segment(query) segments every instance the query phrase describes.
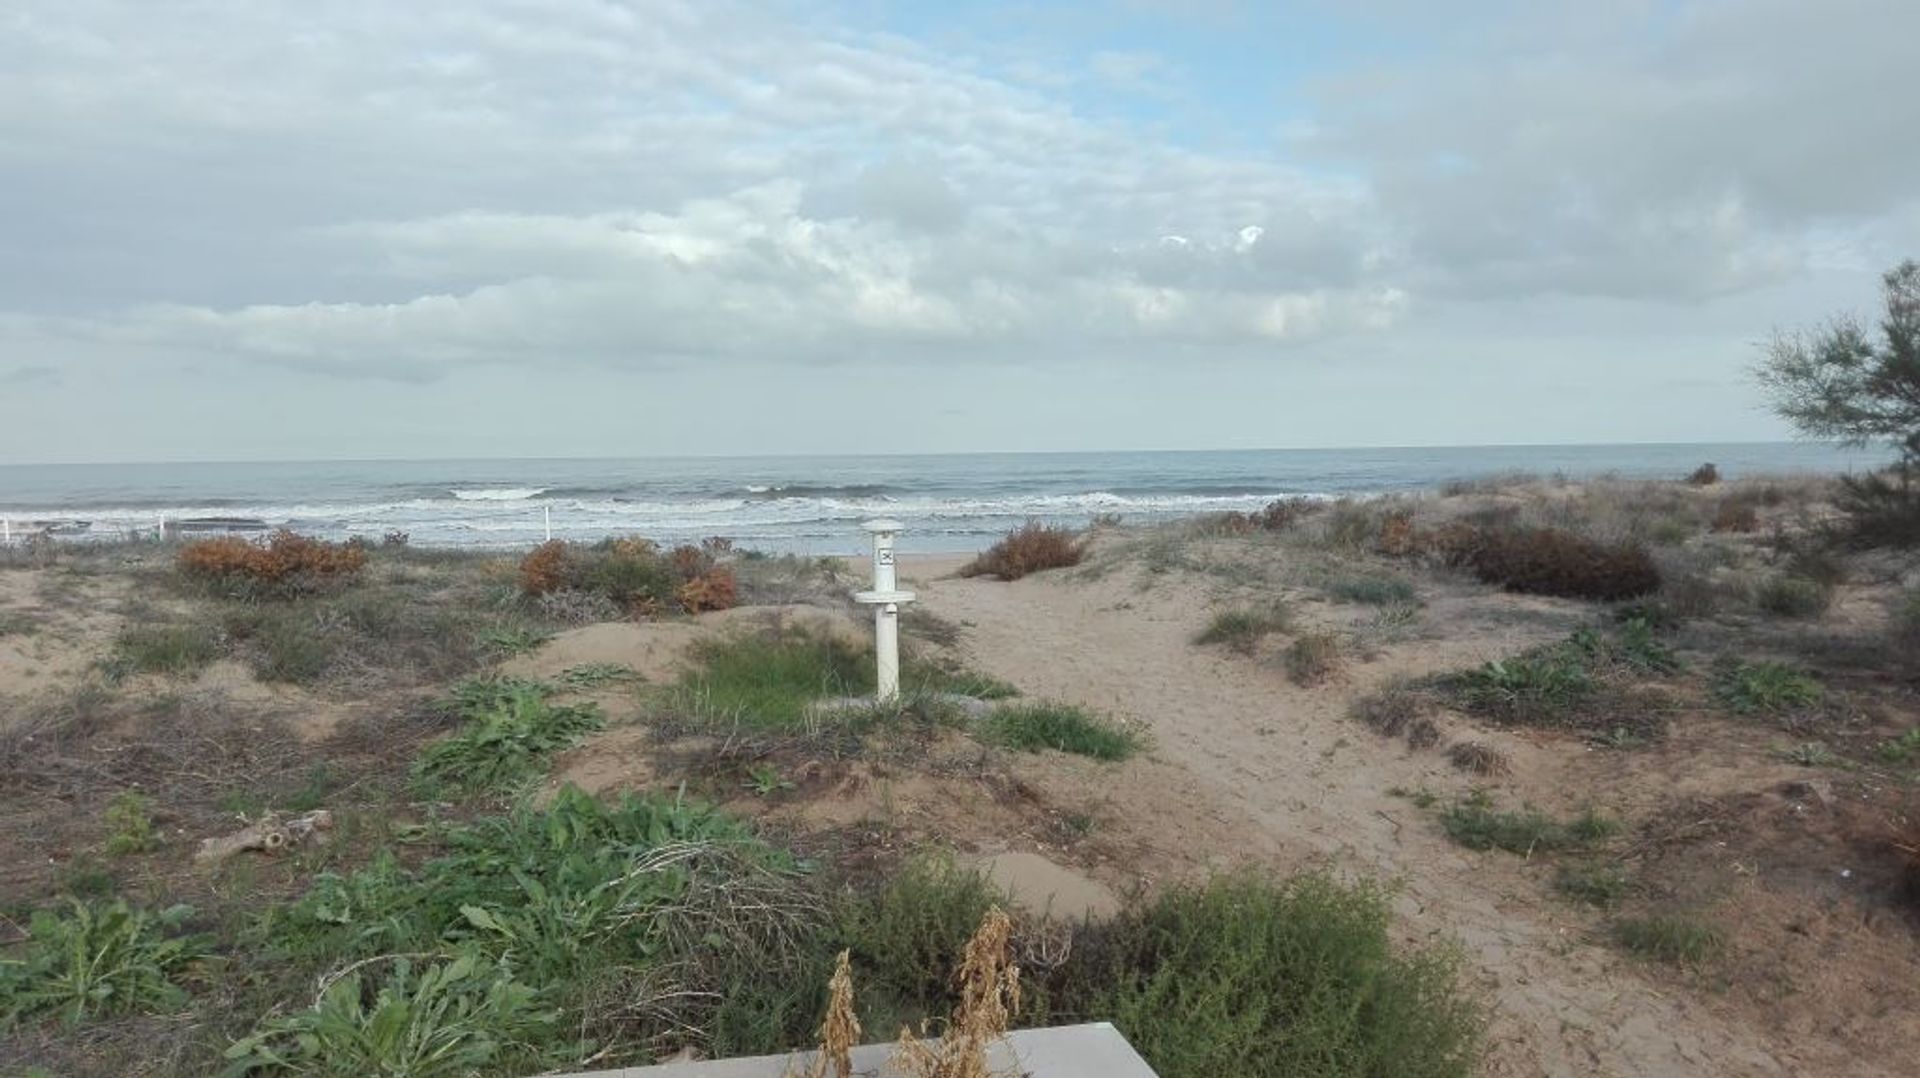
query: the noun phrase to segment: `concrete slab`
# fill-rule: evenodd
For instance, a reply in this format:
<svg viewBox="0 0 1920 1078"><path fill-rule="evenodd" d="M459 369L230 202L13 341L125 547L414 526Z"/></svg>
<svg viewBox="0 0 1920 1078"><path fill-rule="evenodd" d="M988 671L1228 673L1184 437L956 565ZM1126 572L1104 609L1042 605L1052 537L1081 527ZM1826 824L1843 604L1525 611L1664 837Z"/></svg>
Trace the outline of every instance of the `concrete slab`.
<svg viewBox="0 0 1920 1078"><path fill-rule="evenodd" d="M1030 1075L1034 1078L1157 1078L1152 1070L1113 1026L1104 1022L1084 1025L1014 1031L989 1051L989 1063L995 1074ZM788 1055L741 1058L606 1070L568 1076L564 1078L786 1078L790 1075L804 1075L812 1060L812 1052ZM891 1043L862 1046L852 1052L855 1073L863 1078L902 1078L887 1062L896 1048Z"/></svg>

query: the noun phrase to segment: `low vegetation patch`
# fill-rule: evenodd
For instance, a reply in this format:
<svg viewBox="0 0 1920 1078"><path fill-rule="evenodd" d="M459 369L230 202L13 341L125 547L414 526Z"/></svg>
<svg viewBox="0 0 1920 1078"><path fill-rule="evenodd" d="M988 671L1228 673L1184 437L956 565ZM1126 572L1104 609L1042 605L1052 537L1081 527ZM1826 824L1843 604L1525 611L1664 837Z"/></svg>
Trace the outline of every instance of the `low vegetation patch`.
<svg viewBox="0 0 1920 1078"><path fill-rule="evenodd" d="M109 668L114 674L131 672L176 675L192 674L218 658L221 652L220 640L208 627L199 625L136 625L123 630L116 639Z"/></svg>
<svg viewBox="0 0 1920 1078"><path fill-rule="evenodd" d="M225 1053L233 1074L405 1075L411 1078L454 1078L484 1072L530 1072L577 1055L558 1034L561 1011L547 1005L542 993L516 980L509 966L469 953L444 958L398 955L329 980L312 1008L269 1019Z"/></svg>
<svg viewBox="0 0 1920 1078"><path fill-rule="evenodd" d="M1775 714L1814 707L1824 700L1824 688L1813 676L1791 665L1775 661L1735 662L1721 664L1714 673L1711 689L1714 698L1722 705L1739 714L1771 713Z"/></svg>
<svg viewBox="0 0 1920 1078"><path fill-rule="evenodd" d="M1569 900L1603 910L1615 909L1636 890L1637 885L1624 865L1616 861L1586 860L1560 866L1555 878L1554 888Z"/></svg>
<svg viewBox="0 0 1920 1078"><path fill-rule="evenodd" d="M1079 938L1068 964L1040 984L1041 994L1053 1012L1074 1021L1096 1016L1111 1020L1163 1078L1208 1078L1221 1075L1395 1076L1399 1078L1463 1078L1477 1070L1485 1016L1465 983L1458 953L1442 948L1399 950L1389 940L1391 892L1371 885L1345 885L1321 874L1281 882L1243 873L1199 886L1177 887Z"/></svg>
<svg viewBox="0 0 1920 1078"><path fill-rule="evenodd" d="M1135 754L1145 742L1141 732L1129 725L1096 715L1076 706L1053 703L1003 705L994 711L982 726L982 734L989 740L1007 747L1028 751L1051 749L1108 761L1123 760Z"/></svg>
<svg viewBox="0 0 1920 1078"><path fill-rule="evenodd" d="M1657 914L1643 917L1624 918L1612 924L1611 935L1618 945L1636 956L1682 966L1697 966L1725 952L1726 934L1724 929L1695 915L1687 914Z"/></svg>
<svg viewBox="0 0 1920 1078"><path fill-rule="evenodd" d="M273 533L263 544L233 536L190 541L182 546L175 558L180 574L229 597L247 599L282 599L336 589L356 579L369 561L365 547L356 543L332 543L283 529Z"/></svg>
<svg viewBox="0 0 1920 1078"><path fill-rule="evenodd" d="M1813 580L1791 576L1776 576L1766 580L1756 587L1753 596L1755 605L1764 612L1777 617L1799 619L1816 618L1825 613L1832 601L1832 588Z"/></svg>
<svg viewBox="0 0 1920 1078"><path fill-rule="evenodd" d="M518 568L518 586L523 595L539 600L552 595L596 595L633 616L652 616L672 611L696 613L731 608L739 601L739 584L733 569L719 560L732 549L725 540L710 540L700 546L683 545L664 552L652 541L636 537L607 539L591 545L551 539L523 557ZM591 600L572 599L568 605L578 606Z"/></svg>
<svg viewBox="0 0 1920 1078"><path fill-rule="evenodd" d="M1276 602L1257 607L1239 608L1218 612L1194 641L1199 645L1223 645L1240 654L1251 655L1256 651L1260 642L1270 635L1288 631L1293 624L1292 613L1288 605Z"/></svg>
<svg viewBox="0 0 1920 1078"><path fill-rule="evenodd" d="M1588 849L1618 833L1619 823L1590 810L1567 822L1533 809L1510 811L1497 810L1485 795L1477 794L1446 808L1442 815L1442 824L1448 836L1461 845L1474 850L1499 849L1526 856L1538 853Z"/></svg>
<svg viewBox="0 0 1920 1078"><path fill-rule="evenodd" d="M875 676L869 652L832 634L788 628L737 633L700 642L689 654L697 666L682 678L677 688L681 705L709 719L757 730L792 730L805 726L818 700L873 693Z"/></svg>
<svg viewBox="0 0 1920 1078"><path fill-rule="evenodd" d="M1683 668L1679 658L1645 619L1632 618L1606 629L1584 628L1557 643L1539 647L1440 679L1440 687L1462 710L1506 724L1612 731L1620 729L1640 740L1660 732L1665 720L1647 701L1629 698L1627 690L1634 679L1673 673Z"/></svg>
<svg viewBox="0 0 1920 1078"><path fill-rule="evenodd" d="M1410 581L1395 575L1372 573L1354 573L1334 576L1323 585L1325 593L1336 601L1381 606L1413 606L1419 602L1418 592Z"/></svg>
<svg viewBox="0 0 1920 1078"><path fill-rule="evenodd" d="M156 913L133 908L123 901L87 902L72 900L64 909L35 911L28 924L25 942L0 958L0 1027L31 1019L53 1017L69 1025L100 1016L161 1013L179 1007L187 998L181 984L209 954L207 939L182 931L193 910L179 905Z"/></svg>

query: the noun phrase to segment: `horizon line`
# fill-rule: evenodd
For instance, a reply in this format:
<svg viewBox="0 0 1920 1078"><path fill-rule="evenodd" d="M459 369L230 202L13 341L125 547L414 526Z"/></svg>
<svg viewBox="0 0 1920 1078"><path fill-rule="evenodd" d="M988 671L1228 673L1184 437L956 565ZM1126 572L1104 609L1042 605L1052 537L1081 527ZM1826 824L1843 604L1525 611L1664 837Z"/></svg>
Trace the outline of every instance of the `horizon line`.
<svg viewBox="0 0 1920 1078"><path fill-rule="evenodd" d="M192 465L396 464L624 461L808 460L861 458L904 459L930 457L1057 456L1090 456L1128 454L1180 454L1283 453L1435 450L1773 446L1803 444L1824 445L1837 449L1866 449L1831 439L1798 438L1710 441L1507 442L1188 448L1009 449L891 452L748 453L518 456L376 457L302 457L135 460L88 460L0 462L0 470L51 467L152 467Z"/></svg>

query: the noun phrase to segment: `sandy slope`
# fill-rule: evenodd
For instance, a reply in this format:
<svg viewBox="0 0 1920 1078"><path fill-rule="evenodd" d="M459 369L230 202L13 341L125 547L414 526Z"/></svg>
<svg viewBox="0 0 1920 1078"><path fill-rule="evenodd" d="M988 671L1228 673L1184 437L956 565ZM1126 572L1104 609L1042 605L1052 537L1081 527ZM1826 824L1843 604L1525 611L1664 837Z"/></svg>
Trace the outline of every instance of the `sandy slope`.
<svg viewBox="0 0 1920 1078"><path fill-rule="evenodd" d="M1128 572L1093 582L1051 574L1014 583L935 577L945 564L922 563L917 574L928 609L967 625L966 647L974 664L1037 695L1078 703L1139 720L1153 731L1157 760L1135 763L1112 787L1121 816L1152 815L1170 857L1147 858L1131 868L1148 875L1251 860L1288 868L1321 863L1405 881L1401 906L1410 935L1458 938L1492 991L1497 1009L1489 1074L1768 1075L1806 1073L1762 1033L1687 993L1666 992L1630 960L1583 940L1575 915L1542 900L1538 886L1501 859L1460 851L1391 788L1464 786L1439 758L1379 741L1342 717L1346 700L1358 689L1389 677L1481 661L1544 637L1536 627L1421 643L1354 669L1343 691L1298 689L1276 669L1194 647L1188 641L1206 618L1205 592L1189 578L1142 590ZM1556 765L1547 751L1518 740L1502 745L1514 756L1518 797L1554 805Z"/></svg>

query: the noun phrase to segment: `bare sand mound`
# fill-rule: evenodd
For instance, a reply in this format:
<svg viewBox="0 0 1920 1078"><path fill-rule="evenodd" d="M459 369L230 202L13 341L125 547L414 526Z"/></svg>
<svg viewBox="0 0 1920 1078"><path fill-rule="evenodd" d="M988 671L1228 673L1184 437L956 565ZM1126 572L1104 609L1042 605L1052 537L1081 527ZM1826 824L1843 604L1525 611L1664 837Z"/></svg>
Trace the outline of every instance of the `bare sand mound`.
<svg viewBox="0 0 1920 1078"><path fill-rule="evenodd" d="M1072 869L1060 865L1038 853L1014 851L994 855L983 859L978 865L994 885L1010 894L1014 904L1029 911L1068 921L1103 920L1118 914L1121 905L1114 893L1104 885Z"/></svg>
<svg viewBox="0 0 1920 1078"><path fill-rule="evenodd" d="M863 646L867 638L863 626L843 611L810 605L743 607L670 621L600 623L562 632L536 650L503 663L498 670L509 677L552 678L570 668L593 664L626 665L651 682L670 682L681 672L688 649L699 641L719 633L737 629L784 625L825 633Z"/></svg>

